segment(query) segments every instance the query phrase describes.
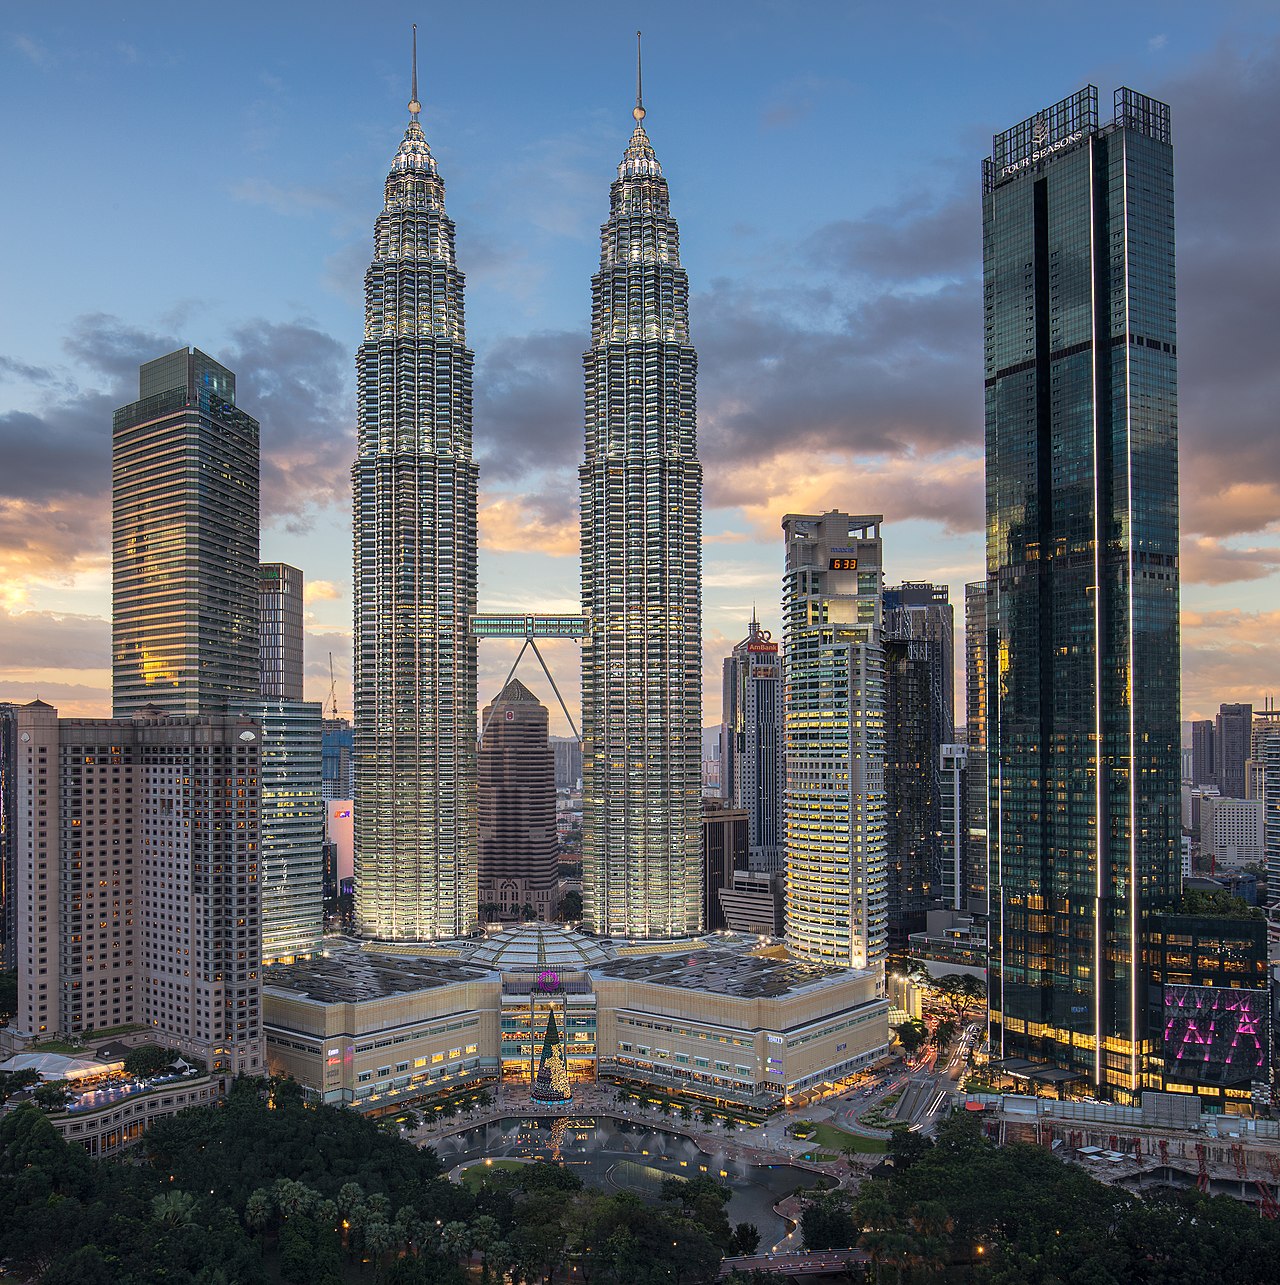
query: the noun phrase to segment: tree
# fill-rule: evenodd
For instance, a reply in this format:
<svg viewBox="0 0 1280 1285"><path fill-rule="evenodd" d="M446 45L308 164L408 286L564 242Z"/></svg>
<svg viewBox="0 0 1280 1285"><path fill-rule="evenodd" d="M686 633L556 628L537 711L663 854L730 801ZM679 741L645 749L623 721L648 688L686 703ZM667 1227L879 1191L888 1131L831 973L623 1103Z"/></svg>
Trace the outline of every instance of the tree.
<svg viewBox="0 0 1280 1285"><path fill-rule="evenodd" d="M257 1188L250 1194L245 1206L245 1222L254 1233L261 1233L270 1221L273 1213L273 1203L269 1192L263 1188Z"/></svg>
<svg viewBox="0 0 1280 1285"><path fill-rule="evenodd" d="M32 1096L35 1104L45 1111L50 1113L62 1111L71 1100L72 1096L66 1080L58 1080L40 1084L35 1089Z"/></svg>
<svg viewBox="0 0 1280 1285"><path fill-rule="evenodd" d="M477 1103L482 1110L489 1111L494 1105L494 1100L493 1095L486 1089L482 1089L477 1098Z"/></svg>
<svg viewBox="0 0 1280 1285"><path fill-rule="evenodd" d="M859 1229L852 1214L848 1192L839 1189L814 1194L806 1201L801 1212L800 1228L806 1249L850 1248L858 1241Z"/></svg>
<svg viewBox="0 0 1280 1285"><path fill-rule="evenodd" d="M138 1078L149 1078L162 1074L171 1069L176 1057L174 1051L150 1043L133 1049L123 1059L124 1072Z"/></svg>
<svg viewBox="0 0 1280 1285"><path fill-rule="evenodd" d="M155 1195L151 1201L152 1216L162 1227L171 1228L189 1226L192 1222L192 1215L195 1199L188 1191L172 1190Z"/></svg>
<svg viewBox="0 0 1280 1285"><path fill-rule="evenodd" d="M688 1122L692 1119L693 1111L691 1106L687 1103L681 1103L679 1109L679 1115L683 1122Z"/></svg>
<svg viewBox="0 0 1280 1285"><path fill-rule="evenodd" d="M576 922L582 919L583 905L581 894L574 889L566 892L560 901L557 912L557 919L563 922Z"/></svg>
<svg viewBox="0 0 1280 1285"><path fill-rule="evenodd" d="M915 1054L924 1044L927 1037L927 1030L923 1022L918 1019L909 1019L901 1023L895 1024L891 1027L908 1058Z"/></svg>
<svg viewBox="0 0 1280 1285"><path fill-rule="evenodd" d="M931 1039L932 1043L939 1053L943 1053L958 1033L958 1024L953 1018L941 1018L936 1024Z"/></svg>
<svg viewBox="0 0 1280 1285"><path fill-rule="evenodd" d="M535 909L532 904L526 902L521 909L521 917L524 922L531 922L537 918L537 914Z"/></svg>
<svg viewBox="0 0 1280 1285"><path fill-rule="evenodd" d="M916 1163L933 1149L933 1142L922 1134L908 1129L897 1129L890 1140L888 1149L896 1171L904 1171Z"/></svg>
<svg viewBox="0 0 1280 1285"><path fill-rule="evenodd" d="M743 1256L752 1256L758 1249L761 1237L759 1229L752 1223L744 1221L735 1225L733 1231L733 1251Z"/></svg>

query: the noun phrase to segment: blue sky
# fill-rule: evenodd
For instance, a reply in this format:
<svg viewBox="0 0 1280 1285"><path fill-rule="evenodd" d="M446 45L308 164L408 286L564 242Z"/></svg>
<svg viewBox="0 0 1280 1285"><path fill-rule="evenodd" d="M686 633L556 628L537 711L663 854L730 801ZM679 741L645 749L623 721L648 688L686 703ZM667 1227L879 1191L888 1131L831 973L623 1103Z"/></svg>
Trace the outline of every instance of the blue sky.
<svg viewBox="0 0 1280 1285"><path fill-rule="evenodd" d="M1112 89L1124 83L1172 102L1179 193L1184 531L1185 712L1263 695L1276 666L1279 462L1275 460L1276 132L1280 109L1280 12L1274 4L1097 5L771 3L511 4L461 6L290 4L0 6L0 163L0 683L0 700L40 691L71 714L101 711L108 698L110 408L134 397L136 363L186 341L237 369L241 404L264 422L264 557L294 560L313 583L308 642L313 695L327 692L328 650L346 673L350 623L347 481L363 274L384 178L407 115L410 22L419 22L422 120L445 181L467 283L468 336L477 358L476 453L482 464L481 605L572 606L576 597L575 465L581 451L581 364L609 182L630 129L635 26L644 26L646 123L669 180L691 282L707 497L706 630L709 679L752 608L776 626L782 512L835 506L884 513L888 577L946 579L956 601L981 570L980 165L993 132L1093 81L1106 117ZM502 652L485 647L481 697L492 695L506 670ZM575 656L559 655L567 689L576 690ZM706 723L718 718L718 690L709 681Z"/></svg>

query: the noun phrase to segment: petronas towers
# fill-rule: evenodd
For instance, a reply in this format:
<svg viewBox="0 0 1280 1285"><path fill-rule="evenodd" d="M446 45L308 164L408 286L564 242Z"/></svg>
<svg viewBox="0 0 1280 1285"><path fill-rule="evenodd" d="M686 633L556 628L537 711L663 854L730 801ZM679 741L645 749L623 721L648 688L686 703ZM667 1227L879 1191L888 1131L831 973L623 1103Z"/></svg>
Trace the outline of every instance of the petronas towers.
<svg viewBox="0 0 1280 1285"><path fill-rule="evenodd" d="M359 925L371 937L419 940L465 934L477 917L476 737L476 648L469 621L476 609L477 469L472 459L472 354L464 342L463 275L455 264L453 223L445 212L444 187L418 119L416 60L410 120L386 181L384 209L375 224L375 257L365 276L365 338L358 352L358 454L353 468L354 544L355 874Z"/></svg>
<svg viewBox="0 0 1280 1285"><path fill-rule="evenodd" d="M419 940L464 934L477 922L476 711L477 468L472 459L472 359L464 331L464 280L454 258L454 226L444 209L444 188L418 119L416 55L410 121L391 167L366 282L365 334L358 355L358 454L353 468L355 621L356 905L362 932L381 939ZM688 334L688 289L665 180L645 130L638 88L634 131L618 168L593 291L591 346L586 354L585 459L580 471L583 610L584 897L586 921L598 932L639 937L680 936L701 929L701 469L696 456L696 358Z"/></svg>

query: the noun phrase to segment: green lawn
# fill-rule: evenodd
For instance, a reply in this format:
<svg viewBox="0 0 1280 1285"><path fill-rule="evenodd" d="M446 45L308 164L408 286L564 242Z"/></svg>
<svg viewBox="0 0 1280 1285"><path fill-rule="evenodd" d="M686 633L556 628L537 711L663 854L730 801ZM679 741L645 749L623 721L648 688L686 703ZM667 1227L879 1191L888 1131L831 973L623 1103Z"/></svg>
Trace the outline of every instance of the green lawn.
<svg viewBox="0 0 1280 1285"><path fill-rule="evenodd" d="M74 1046L66 1042L55 1040L45 1040L31 1045L29 1051L34 1052L45 1052L66 1055L75 1055L86 1051L84 1046Z"/></svg>
<svg viewBox="0 0 1280 1285"><path fill-rule="evenodd" d="M813 1141L820 1145L826 1150L841 1153L850 1145L858 1152L870 1154L884 1154L888 1148L885 1140L865 1137L850 1133L833 1125L825 1123L816 1123Z"/></svg>
<svg viewBox="0 0 1280 1285"><path fill-rule="evenodd" d="M495 1159L490 1163L478 1162L464 1171L460 1180L462 1184L472 1191L477 1191L484 1180L486 1174L498 1170L513 1170L523 1167L519 1161L506 1159Z"/></svg>

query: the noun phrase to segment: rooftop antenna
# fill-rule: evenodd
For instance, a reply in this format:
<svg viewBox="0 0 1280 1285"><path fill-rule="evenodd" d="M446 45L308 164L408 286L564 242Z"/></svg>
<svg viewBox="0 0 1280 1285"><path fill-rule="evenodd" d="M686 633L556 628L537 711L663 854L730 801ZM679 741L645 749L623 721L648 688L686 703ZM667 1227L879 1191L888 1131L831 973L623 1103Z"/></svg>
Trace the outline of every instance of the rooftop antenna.
<svg viewBox="0 0 1280 1285"><path fill-rule="evenodd" d="M645 117L646 113L642 100L641 32L636 31L637 47L636 74L636 105L633 111L633 116L639 125Z"/></svg>
<svg viewBox="0 0 1280 1285"><path fill-rule="evenodd" d="M408 104L408 110L416 120L421 110L421 106L418 96L417 69L416 22L412 26L412 69L411 98Z"/></svg>

